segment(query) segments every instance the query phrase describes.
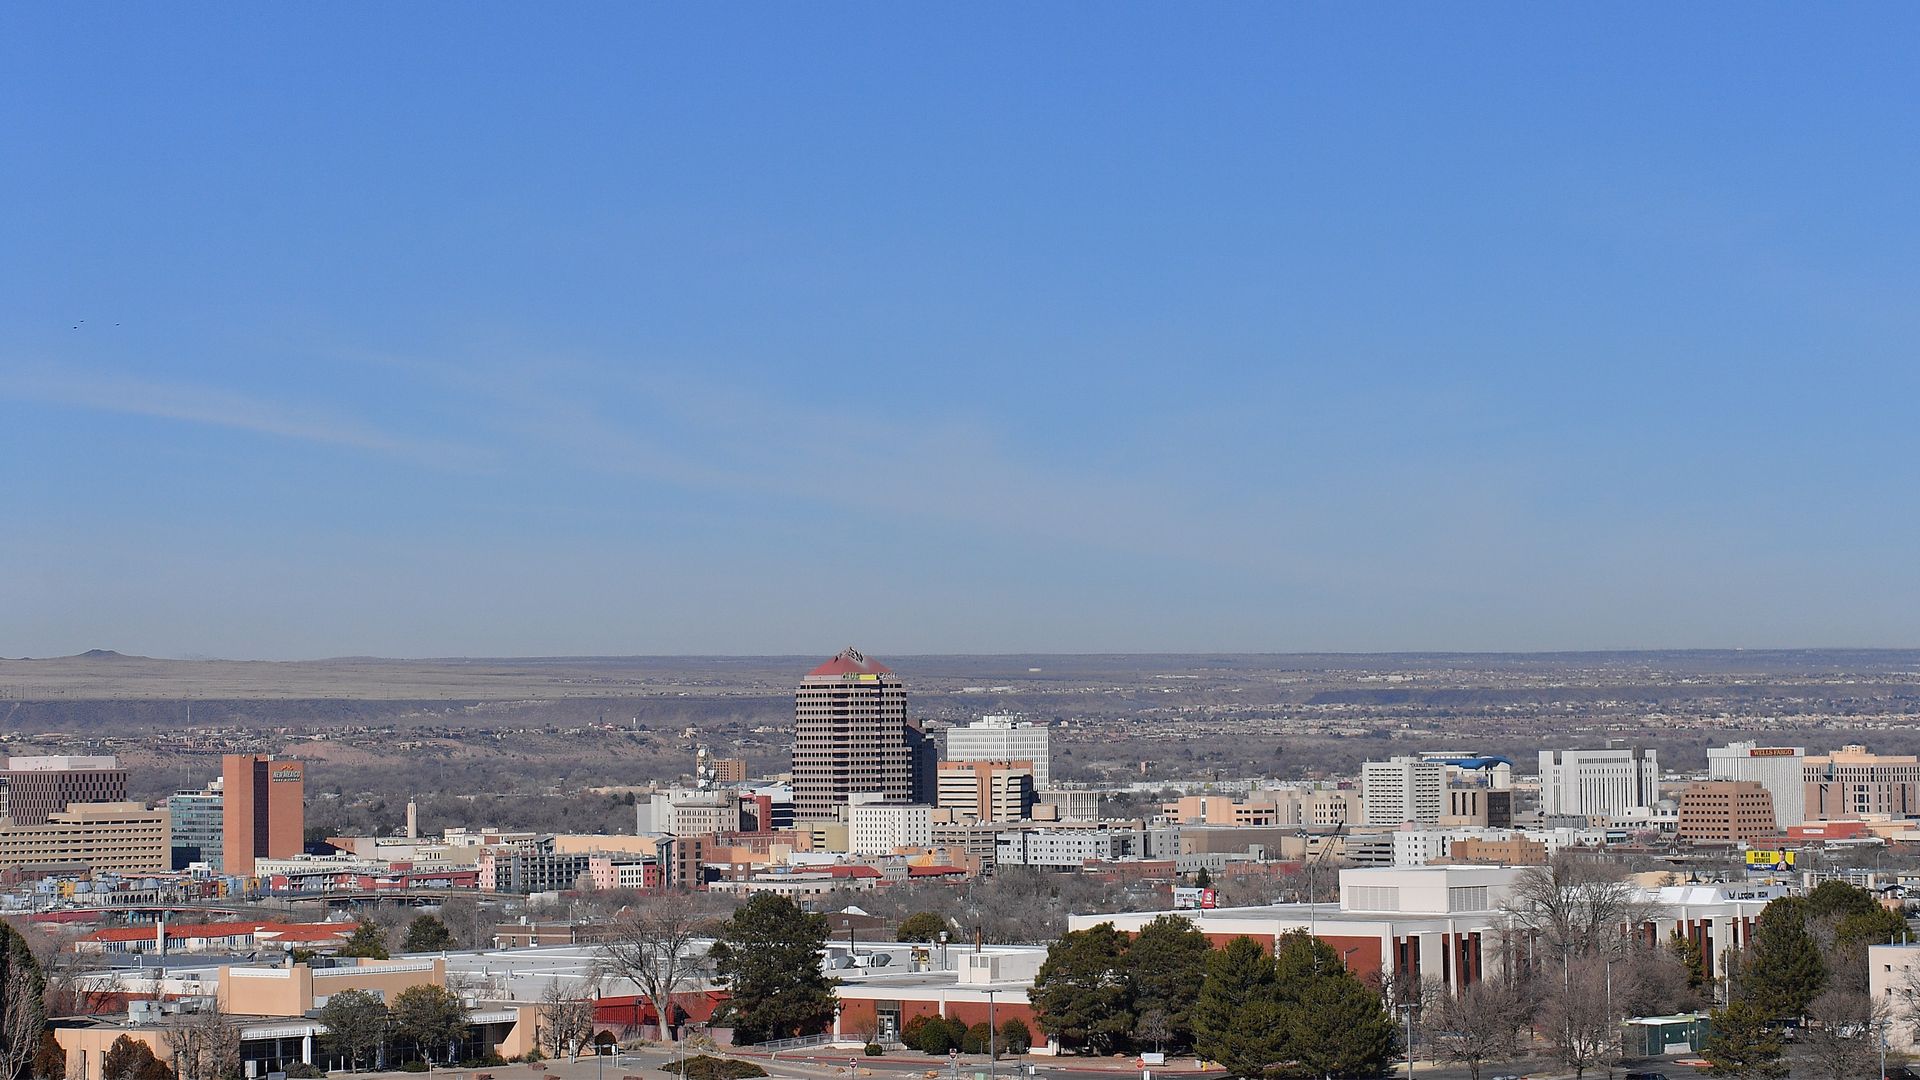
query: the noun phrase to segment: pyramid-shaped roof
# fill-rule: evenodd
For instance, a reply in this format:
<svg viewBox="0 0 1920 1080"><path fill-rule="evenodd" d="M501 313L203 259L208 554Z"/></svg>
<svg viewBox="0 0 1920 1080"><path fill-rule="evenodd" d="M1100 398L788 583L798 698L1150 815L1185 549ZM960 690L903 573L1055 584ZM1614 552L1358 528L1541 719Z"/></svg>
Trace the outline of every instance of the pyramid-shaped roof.
<svg viewBox="0 0 1920 1080"><path fill-rule="evenodd" d="M817 667L809 673L809 677L828 676L839 676L863 674L892 674L891 670L877 661L867 657L854 648L850 646L831 659Z"/></svg>

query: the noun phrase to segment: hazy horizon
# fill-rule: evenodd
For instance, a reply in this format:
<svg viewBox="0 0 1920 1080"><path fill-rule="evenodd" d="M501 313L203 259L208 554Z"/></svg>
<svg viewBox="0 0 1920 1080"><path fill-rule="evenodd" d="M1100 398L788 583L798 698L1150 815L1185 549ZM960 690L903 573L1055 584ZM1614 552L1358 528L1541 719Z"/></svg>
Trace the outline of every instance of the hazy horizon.
<svg viewBox="0 0 1920 1080"><path fill-rule="evenodd" d="M0 260L0 655L121 652L263 658L826 654L852 640L885 655L1537 652L1920 642L1919 427L1920 262L1912 7L1604 10L1507 5L1459 9L1127 5L1090 20L1077 8L512 8L425 4L375 9L98 9L23 5L0 12L1 198L14 211Z"/></svg>
<svg viewBox="0 0 1920 1080"><path fill-rule="evenodd" d="M883 663L929 659L1065 659L1095 657L1150 658L1246 657L1265 658L1528 657L1745 654L1770 655L1880 653L1920 653L1920 646L1815 646L1760 647L1714 646L1643 648L1449 650L1445 649L1351 650L1045 651L1009 652L862 652ZM0 655L0 661L51 661L95 658L187 662L312 664L338 662L448 663L489 662L507 663L652 660L676 661L719 660L756 660L810 662L828 659L834 652L700 653L602 653L483 655L424 654L411 656L360 654L272 657L263 656L161 655L97 648L75 653Z"/></svg>

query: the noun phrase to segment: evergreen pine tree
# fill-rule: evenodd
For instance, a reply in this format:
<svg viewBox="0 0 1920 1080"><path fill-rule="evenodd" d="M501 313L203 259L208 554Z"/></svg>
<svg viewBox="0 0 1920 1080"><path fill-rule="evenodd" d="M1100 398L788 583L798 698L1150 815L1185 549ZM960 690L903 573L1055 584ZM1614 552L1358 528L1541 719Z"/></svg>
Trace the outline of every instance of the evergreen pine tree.
<svg viewBox="0 0 1920 1080"><path fill-rule="evenodd" d="M372 922L362 920L345 944L337 950L337 956L379 959L389 959L389 954L382 931Z"/></svg>
<svg viewBox="0 0 1920 1080"><path fill-rule="evenodd" d="M824 1031L832 1021L836 1004L834 981L823 973L819 959L825 945L827 931L824 916L803 912L790 898L760 893L747 902L727 921L709 954L720 981L728 988L729 998L724 1007L724 1019L733 1025L735 1041L743 1045Z"/></svg>
<svg viewBox="0 0 1920 1080"><path fill-rule="evenodd" d="M1207 957L1203 984L1191 1012L1196 1051L1203 1057L1220 1063L1238 1076L1256 1076L1282 1057L1284 1049L1284 1017L1278 1002L1275 962L1250 938L1241 936Z"/></svg>
<svg viewBox="0 0 1920 1080"><path fill-rule="evenodd" d="M1706 973L1703 950L1698 942L1676 927L1669 939L1669 948L1685 969L1688 989L1697 997L1704 998L1710 989L1710 981Z"/></svg>
<svg viewBox="0 0 1920 1080"><path fill-rule="evenodd" d="M1285 935L1277 942L1275 962L1277 998L1281 1008L1285 1056L1299 1073L1316 1077L1363 1077L1377 1075L1391 1063L1399 1046L1396 1028L1378 993L1352 975L1332 947L1310 935L1298 932Z"/></svg>
<svg viewBox="0 0 1920 1080"><path fill-rule="evenodd" d="M1127 949L1127 960L1133 988L1133 1013L1142 1019L1156 1012L1165 1020L1166 1034L1162 1037L1177 1046L1192 1046L1193 1034L1192 1010L1203 986L1207 961L1213 950L1205 936L1187 919L1174 915L1162 915L1151 921L1136 934ZM1156 1042L1142 1032L1137 1034L1142 1043Z"/></svg>
<svg viewBox="0 0 1920 1080"><path fill-rule="evenodd" d="M1771 1026L1772 1016L1757 1004L1748 1000L1736 1000L1710 1014L1711 1032L1702 1054L1709 1063L1709 1075L1747 1080L1772 1080L1788 1075L1780 1033Z"/></svg>
<svg viewBox="0 0 1920 1080"><path fill-rule="evenodd" d="M1741 977L1740 996L1760 1008L1770 1018L1800 1017L1825 986L1829 976L1818 945L1805 926L1807 904L1795 897L1772 901L1763 911L1756 926L1751 957Z"/></svg>
<svg viewBox="0 0 1920 1080"><path fill-rule="evenodd" d="M1108 1051L1133 1028L1132 989L1126 956L1127 939L1108 922L1086 929L1066 933L1050 947L1030 993L1042 1029L1060 1040L1061 1045L1096 1054Z"/></svg>

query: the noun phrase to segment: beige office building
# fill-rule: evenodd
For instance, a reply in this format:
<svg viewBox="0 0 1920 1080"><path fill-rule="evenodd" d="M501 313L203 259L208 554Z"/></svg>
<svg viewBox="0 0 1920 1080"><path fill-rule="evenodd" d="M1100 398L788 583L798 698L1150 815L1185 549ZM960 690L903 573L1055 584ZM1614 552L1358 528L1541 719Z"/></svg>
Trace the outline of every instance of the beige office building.
<svg viewBox="0 0 1920 1080"><path fill-rule="evenodd" d="M952 811L955 819L1002 822L1017 821L1029 817L1035 801L1033 763L1024 760L1014 761L965 760L940 762L937 776L937 806Z"/></svg>
<svg viewBox="0 0 1920 1080"><path fill-rule="evenodd" d="M903 682L888 668L850 648L808 673L797 690L795 740L792 766L794 813L797 822L842 817L852 795L871 794L888 803L908 803L913 795L913 764L907 738L906 697Z"/></svg>
<svg viewBox="0 0 1920 1080"><path fill-rule="evenodd" d="M75 803L66 810L52 812L45 824L25 826L0 826L0 870L19 866L84 865L96 871L135 873L167 872L171 867L171 832L169 812L165 808L151 809L137 802Z"/></svg>
<svg viewBox="0 0 1920 1080"><path fill-rule="evenodd" d="M1909 755L1885 755L1870 753L1862 745L1849 745L1828 755L1808 755L1804 761L1806 819L1827 820L1876 815L1902 817L1920 813L1920 757Z"/></svg>

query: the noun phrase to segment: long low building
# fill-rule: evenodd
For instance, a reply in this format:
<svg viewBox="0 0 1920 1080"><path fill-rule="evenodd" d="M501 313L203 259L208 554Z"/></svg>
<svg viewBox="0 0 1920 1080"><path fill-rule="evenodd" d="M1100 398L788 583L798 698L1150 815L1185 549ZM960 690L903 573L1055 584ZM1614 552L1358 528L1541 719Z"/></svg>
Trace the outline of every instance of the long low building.
<svg viewBox="0 0 1920 1080"><path fill-rule="evenodd" d="M87 866L93 870L133 873L165 873L172 869L170 813L164 808L150 808L138 802L73 803L67 810L48 813L45 823L29 825L0 822L0 869L27 867Z"/></svg>
<svg viewBox="0 0 1920 1080"><path fill-rule="evenodd" d="M1188 919L1217 946L1244 935L1269 947L1280 935L1309 931L1338 951L1356 974L1440 982L1455 990L1479 980L1497 959L1503 940L1522 948L1526 931L1517 928L1513 908L1513 890L1526 868L1454 865L1413 868L1368 868L1340 870L1338 904L1286 904L1258 907L1070 916L1069 929L1084 929L1106 922L1130 934L1168 913ZM1777 885L1697 885L1641 890L1651 917L1633 932L1651 941L1662 941L1676 929L1701 945L1711 974L1727 950L1745 947L1761 908L1787 890Z"/></svg>

